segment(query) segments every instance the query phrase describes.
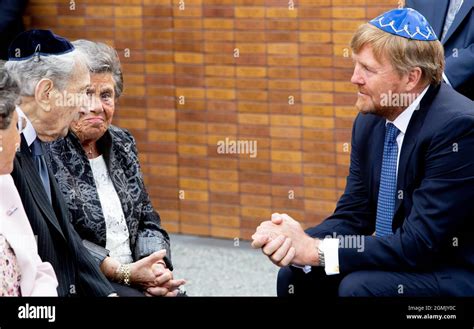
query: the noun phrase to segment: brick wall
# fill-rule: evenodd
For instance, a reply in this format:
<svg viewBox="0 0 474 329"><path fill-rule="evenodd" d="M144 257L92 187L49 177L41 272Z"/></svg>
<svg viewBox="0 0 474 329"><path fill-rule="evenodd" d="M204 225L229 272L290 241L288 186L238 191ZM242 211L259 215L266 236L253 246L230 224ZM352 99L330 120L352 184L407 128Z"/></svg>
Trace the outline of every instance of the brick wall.
<svg viewBox="0 0 474 329"><path fill-rule="evenodd" d="M350 129L356 114L354 88L349 82L352 64L348 50L348 43L352 33L359 24L398 4L398 0L173 0L31 0L25 17L26 27L47 28L71 39L84 38L105 42L116 47L121 57L124 71L125 91L117 107L115 124L131 130L138 142L142 167L153 203L160 213L165 227L171 232L234 238L249 238L260 221L268 218L272 212L285 212L309 226L318 223L332 212L345 184L349 161ZM218 141L257 141L257 155L218 153Z"/></svg>

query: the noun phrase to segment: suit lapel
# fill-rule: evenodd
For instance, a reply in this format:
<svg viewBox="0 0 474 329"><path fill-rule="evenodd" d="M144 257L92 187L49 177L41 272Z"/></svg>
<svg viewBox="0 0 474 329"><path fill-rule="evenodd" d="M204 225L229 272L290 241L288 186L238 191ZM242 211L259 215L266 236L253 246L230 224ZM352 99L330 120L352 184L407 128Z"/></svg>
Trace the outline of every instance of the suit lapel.
<svg viewBox="0 0 474 329"><path fill-rule="evenodd" d="M374 183L369 185L375 187L374 194L375 205L377 204L378 196L380 186L381 166L382 168L383 153L385 134L385 119L380 119L374 128L374 132L373 136L379 136L379 138L374 138L373 143L373 150L372 154L373 158L371 162L373 175Z"/></svg>
<svg viewBox="0 0 474 329"><path fill-rule="evenodd" d="M53 172L51 168L51 160L49 152L45 150L44 154L48 167L48 171L50 179L51 193L53 208L56 214L56 218L68 218L67 215L68 211L63 197L62 192L56 180Z"/></svg>
<svg viewBox="0 0 474 329"><path fill-rule="evenodd" d="M449 39L453 34L464 19L472 9L474 4L474 0L464 0L464 2L461 7L459 11L456 15L452 24L446 34L446 36L443 41L443 44L446 44L449 40Z"/></svg>
<svg viewBox="0 0 474 329"><path fill-rule="evenodd" d="M405 176L410 157L416 145L418 134L423 124L423 120L421 120L420 109L413 113L405 135L403 141L399 160L397 180L397 185L395 209L395 214L396 214L403 202L404 195L399 192L405 193L404 191L406 184L405 180Z"/></svg>
<svg viewBox="0 0 474 329"><path fill-rule="evenodd" d="M438 0L435 6L431 4L427 6L424 12L426 18L431 26L435 32L438 39L441 39L442 34L449 5L450 0ZM433 0L429 0L430 2Z"/></svg>
<svg viewBox="0 0 474 329"><path fill-rule="evenodd" d="M406 178L407 169L410 163L410 158L417 143L418 137L422 127L431 102L439 89L440 87L430 86L427 92L420 103L420 108L414 112L411 118L404 137L399 160L397 180L397 191L394 218L397 218L396 214L400 210L403 200L407 183ZM396 223L394 219L392 225L396 227ZM399 194L401 190L403 194Z"/></svg>
<svg viewBox="0 0 474 329"><path fill-rule="evenodd" d="M37 205L44 215L57 230L64 239L63 234L55 213L44 190L44 188L36 168L30 151L26 141L22 134L21 147L21 152L19 152L18 160L22 170L22 174L25 175L28 187ZM52 176L53 177L50 173L50 181Z"/></svg>

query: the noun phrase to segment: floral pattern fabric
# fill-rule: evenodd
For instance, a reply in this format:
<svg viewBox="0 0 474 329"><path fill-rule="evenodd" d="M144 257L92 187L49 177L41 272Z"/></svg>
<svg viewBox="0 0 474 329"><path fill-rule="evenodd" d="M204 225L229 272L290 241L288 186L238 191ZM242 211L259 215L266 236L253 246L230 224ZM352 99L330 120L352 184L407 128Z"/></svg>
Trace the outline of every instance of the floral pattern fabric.
<svg viewBox="0 0 474 329"><path fill-rule="evenodd" d="M20 296L20 286L21 274L20 269L18 265L16 257L8 242L3 235L0 234L0 296Z"/></svg>

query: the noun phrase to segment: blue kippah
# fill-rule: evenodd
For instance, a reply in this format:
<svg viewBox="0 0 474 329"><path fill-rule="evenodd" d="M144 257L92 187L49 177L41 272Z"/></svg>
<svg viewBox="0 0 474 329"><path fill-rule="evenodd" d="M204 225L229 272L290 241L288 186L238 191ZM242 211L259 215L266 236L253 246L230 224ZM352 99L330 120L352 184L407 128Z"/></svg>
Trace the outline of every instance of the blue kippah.
<svg viewBox="0 0 474 329"><path fill-rule="evenodd" d="M388 11L370 21L369 24L370 24L388 33L409 39L424 41L434 41L438 39L433 29L424 16L417 11L411 8L401 8Z"/></svg>
<svg viewBox="0 0 474 329"><path fill-rule="evenodd" d="M8 54L9 60L16 61L28 60L34 56L39 60L41 56L56 55L64 54L74 50L74 46L65 38L55 35L49 30L43 30L35 29L20 33L12 42L9 47Z"/></svg>

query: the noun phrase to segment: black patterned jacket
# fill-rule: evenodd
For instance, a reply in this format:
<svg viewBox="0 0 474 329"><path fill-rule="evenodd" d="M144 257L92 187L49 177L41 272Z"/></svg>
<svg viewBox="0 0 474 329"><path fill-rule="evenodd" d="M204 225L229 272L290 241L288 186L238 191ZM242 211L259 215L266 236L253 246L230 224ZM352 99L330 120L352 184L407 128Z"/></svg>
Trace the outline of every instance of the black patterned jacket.
<svg viewBox="0 0 474 329"><path fill-rule="evenodd" d="M168 268L172 269L169 237L167 233L161 226L161 221L158 213L154 210L145 187L140 168L135 140L128 131L111 125L107 132L97 141L97 147L104 157L110 176L120 200L129 231L132 256L135 261L147 256L156 251L163 249L167 250L166 261ZM106 241L106 225L92 171L88 158L75 134L70 132L66 137L57 141L47 144L50 151L52 168L69 209L70 220L86 246L99 263L107 256L109 252L105 249Z"/></svg>

